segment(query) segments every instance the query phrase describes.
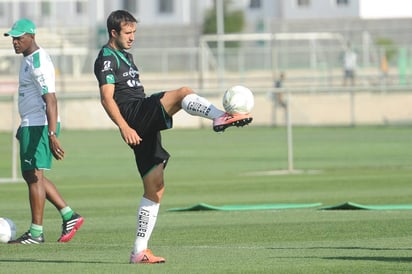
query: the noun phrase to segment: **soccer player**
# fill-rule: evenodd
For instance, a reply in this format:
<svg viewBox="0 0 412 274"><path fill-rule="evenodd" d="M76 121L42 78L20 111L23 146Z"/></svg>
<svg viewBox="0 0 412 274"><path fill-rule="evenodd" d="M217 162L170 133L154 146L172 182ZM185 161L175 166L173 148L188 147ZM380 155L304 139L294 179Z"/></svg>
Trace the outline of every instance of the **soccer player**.
<svg viewBox="0 0 412 274"><path fill-rule="evenodd" d="M34 23L27 19L19 19L4 36L10 36L16 54L22 54L23 58L19 75L18 102L21 123L16 136L20 144L20 155L22 175L28 187L32 220L29 230L20 237L8 243L15 244L39 244L45 241L43 234L43 222L44 208L46 199L54 205L60 212L63 222L61 235L58 242L69 242L83 223L83 218L72 210L66 203L54 184L44 175L43 170L51 168L52 154L56 160L62 160L65 153L58 138L60 129L55 86L55 70L50 57L43 48L39 47L35 41L36 27Z"/></svg>
<svg viewBox="0 0 412 274"><path fill-rule="evenodd" d="M352 49L352 47L350 43L348 43L344 52L343 59L344 76L343 81L343 85L346 86L349 79L351 86L354 86L355 82L356 73L357 65L357 56L356 52Z"/></svg>
<svg viewBox="0 0 412 274"><path fill-rule="evenodd" d="M230 115L212 105L209 101L195 94L193 90L187 87L183 87L175 90L160 92L147 97L139 77L139 71L134 63L132 55L126 51L131 48L135 39L137 20L128 11L118 10L111 13L107 19L107 29L109 36L109 41L100 51L95 62L94 71L100 88L101 102L108 115L117 126L124 141L133 149L137 166L143 182L144 193L139 205L137 215L137 230L133 249L130 258L130 263L161 263L166 262L164 258L153 255L148 246L148 242L156 222L160 203L164 192L164 169L170 156L166 150L162 147L160 131L172 128L172 116L183 108L187 113L213 120L213 130L222 131L231 126L243 126L249 124L253 119L248 115Z"/></svg>

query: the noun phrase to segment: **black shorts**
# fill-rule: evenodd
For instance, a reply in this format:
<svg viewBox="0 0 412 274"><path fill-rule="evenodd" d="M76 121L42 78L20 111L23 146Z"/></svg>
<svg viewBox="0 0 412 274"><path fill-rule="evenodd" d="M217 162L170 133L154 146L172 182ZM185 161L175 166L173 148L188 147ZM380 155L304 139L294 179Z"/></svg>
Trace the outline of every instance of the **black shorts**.
<svg viewBox="0 0 412 274"><path fill-rule="evenodd" d="M166 112L160 102L160 100L163 96L165 92L161 92L152 95L142 100L135 102L128 106L128 115L125 117L130 127L136 130L136 131L142 139L142 141L139 145L131 146L134 152L137 167L142 178L153 168L158 164L163 163L166 165L170 156L168 152L162 147L160 130L172 128L172 118Z"/></svg>
<svg viewBox="0 0 412 274"><path fill-rule="evenodd" d="M351 70L346 69L345 72L345 78L354 78L355 74L354 76L354 72L355 71Z"/></svg>

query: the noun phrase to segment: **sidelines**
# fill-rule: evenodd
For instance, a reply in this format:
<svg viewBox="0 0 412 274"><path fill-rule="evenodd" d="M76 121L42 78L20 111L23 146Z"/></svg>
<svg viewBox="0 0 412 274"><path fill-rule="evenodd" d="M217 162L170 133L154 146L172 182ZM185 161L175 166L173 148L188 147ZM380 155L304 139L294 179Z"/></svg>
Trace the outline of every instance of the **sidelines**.
<svg viewBox="0 0 412 274"><path fill-rule="evenodd" d="M17 183L24 182L24 180L20 178L0 178L0 182L1 184L6 183Z"/></svg>

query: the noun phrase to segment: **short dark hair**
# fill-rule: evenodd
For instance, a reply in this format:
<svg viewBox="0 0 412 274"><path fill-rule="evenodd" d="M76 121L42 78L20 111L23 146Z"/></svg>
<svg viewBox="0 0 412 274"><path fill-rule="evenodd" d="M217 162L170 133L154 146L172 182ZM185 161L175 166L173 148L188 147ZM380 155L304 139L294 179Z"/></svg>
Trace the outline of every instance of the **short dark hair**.
<svg viewBox="0 0 412 274"><path fill-rule="evenodd" d="M116 10L111 13L107 19L107 29L109 36L110 39L111 35L111 30L113 30L113 29L118 33L120 33L121 29L121 24L124 23L136 23L138 22L136 18L126 10Z"/></svg>

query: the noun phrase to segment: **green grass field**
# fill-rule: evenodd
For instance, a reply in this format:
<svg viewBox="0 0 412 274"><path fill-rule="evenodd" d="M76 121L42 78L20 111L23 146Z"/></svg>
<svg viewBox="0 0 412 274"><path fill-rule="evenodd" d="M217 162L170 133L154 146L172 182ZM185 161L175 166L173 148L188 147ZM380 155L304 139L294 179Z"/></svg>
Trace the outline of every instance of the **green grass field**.
<svg viewBox="0 0 412 274"><path fill-rule="evenodd" d="M163 133L164 144L172 156L166 170L166 191L150 246L155 253L168 259L165 265L129 265L128 260L135 233L135 215L142 191L132 153L122 141L117 131L63 131L61 139L66 151L66 160L54 163L54 168L46 175L54 181L70 205L85 217L85 224L73 240L65 245L56 242L60 232L61 220L56 210L47 203L44 223L46 243L39 246L20 246L0 244L0 273L399 273L412 271L412 210L373 211L363 210L320 210L316 208L279 210L233 211L169 212L169 208L190 206L202 202L214 205L284 203L321 203L325 206L338 204L348 201L363 204L412 204L412 127L294 128L294 167L302 173L283 175L271 175L271 171L287 169L287 155L286 132L284 128L263 128L250 126L242 129L228 129L224 134L217 134L208 129L189 130L175 129ZM28 229L30 217L25 183L0 183L0 215L14 219L20 234ZM0 133L0 177L10 177L10 133Z"/></svg>

